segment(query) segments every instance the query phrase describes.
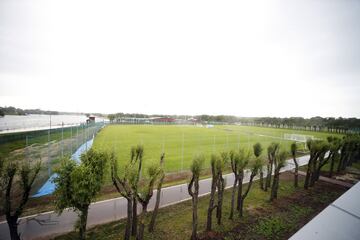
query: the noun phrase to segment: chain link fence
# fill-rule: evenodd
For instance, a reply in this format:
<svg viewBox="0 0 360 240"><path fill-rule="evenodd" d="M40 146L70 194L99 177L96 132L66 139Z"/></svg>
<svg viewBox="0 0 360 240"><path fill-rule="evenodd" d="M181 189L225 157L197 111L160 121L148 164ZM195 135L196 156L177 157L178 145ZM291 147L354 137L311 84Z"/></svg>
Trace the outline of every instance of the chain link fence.
<svg viewBox="0 0 360 240"><path fill-rule="evenodd" d="M54 170L60 163L60 159L65 156L71 157L78 162L80 161L80 155L86 150L91 147L93 139L100 129L104 128L105 122L86 122L75 125L67 126L62 125L55 128L42 130L24 132L0 134L0 158L19 163L26 161L32 164L38 161L42 161L42 167L34 185L32 194L36 193L53 175Z"/></svg>

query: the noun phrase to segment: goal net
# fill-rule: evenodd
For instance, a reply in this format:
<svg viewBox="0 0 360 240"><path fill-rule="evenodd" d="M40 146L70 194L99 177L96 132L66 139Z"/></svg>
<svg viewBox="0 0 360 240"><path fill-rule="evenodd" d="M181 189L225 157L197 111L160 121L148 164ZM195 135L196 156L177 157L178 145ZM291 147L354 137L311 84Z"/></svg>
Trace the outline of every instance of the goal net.
<svg viewBox="0 0 360 240"><path fill-rule="evenodd" d="M309 139L314 139L314 137L310 135L293 134L284 134L284 139L287 140L299 142L304 143Z"/></svg>
<svg viewBox="0 0 360 240"><path fill-rule="evenodd" d="M294 141L298 143L302 143L299 145L303 145L302 150L299 149L299 151L305 153L307 152L306 141L309 139L315 139L314 137L310 135L292 134L284 134L284 138L285 140Z"/></svg>

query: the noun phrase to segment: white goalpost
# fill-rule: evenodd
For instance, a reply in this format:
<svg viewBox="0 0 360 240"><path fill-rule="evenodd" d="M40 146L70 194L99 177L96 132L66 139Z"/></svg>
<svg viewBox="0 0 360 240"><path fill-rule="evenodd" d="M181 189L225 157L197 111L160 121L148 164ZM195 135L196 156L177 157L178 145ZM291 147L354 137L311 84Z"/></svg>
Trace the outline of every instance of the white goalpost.
<svg viewBox="0 0 360 240"><path fill-rule="evenodd" d="M284 134L284 138L285 140L294 141L298 143L303 143L303 147L304 153L306 150L306 141L309 139L315 140L314 136L310 135L294 134Z"/></svg>

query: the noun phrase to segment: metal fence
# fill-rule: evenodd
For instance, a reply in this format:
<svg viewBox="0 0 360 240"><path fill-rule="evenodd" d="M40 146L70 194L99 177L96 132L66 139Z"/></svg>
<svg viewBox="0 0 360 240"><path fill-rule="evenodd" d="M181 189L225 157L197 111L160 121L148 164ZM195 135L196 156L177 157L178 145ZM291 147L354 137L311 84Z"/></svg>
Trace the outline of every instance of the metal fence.
<svg viewBox="0 0 360 240"><path fill-rule="evenodd" d="M59 164L61 158L65 156L71 156L74 160L79 161L79 158L82 152L91 146L93 139L98 132L105 124L104 122L92 123L80 123L76 125L66 126L63 125L56 128L43 130L24 132L0 134L0 157L9 161L15 161L20 162L27 161L31 163L38 161L42 161L42 167L38 177L37 178L33 190L34 194L52 175L54 170Z"/></svg>

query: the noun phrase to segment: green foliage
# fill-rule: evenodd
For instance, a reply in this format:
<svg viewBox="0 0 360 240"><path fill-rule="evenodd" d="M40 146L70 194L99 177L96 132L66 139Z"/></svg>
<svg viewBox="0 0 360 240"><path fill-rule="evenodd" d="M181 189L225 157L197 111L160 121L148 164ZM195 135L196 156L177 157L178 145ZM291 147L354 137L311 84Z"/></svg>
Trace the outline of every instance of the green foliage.
<svg viewBox="0 0 360 240"><path fill-rule="evenodd" d="M225 166L229 161L230 159L230 155L229 152L223 151L220 153L221 159L222 161Z"/></svg>
<svg viewBox="0 0 360 240"><path fill-rule="evenodd" d="M139 143L136 147L134 146L131 147L130 156L131 154L130 160L131 158L131 163L136 163L137 161L141 161L143 157L144 149L144 147L140 144Z"/></svg>
<svg viewBox="0 0 360 240"><path fill-rule="evenodd" d="M56 170L57 176L54 180L56 185L55 196L56 198L55 203L57 211L61 213L64 209L68 207L80 210L89 205L99 191L102 185L105 171L106 162L109 157L107 154L90 149L87 153L81 156L82 163L78 165L72 160L68 158L62 159L61 166Z"/></svg>
<svg viewBox="0 0 360 240"><path fill-rule="evenodd" d="M251 152L243 148L241 148L238 153L236 161L238 161L239 170L244 170L247 166L249 162L251 156Z"/></svg>
<svg viewBox="0 0 360 240"><path fill-rule="evenodd" d="M162 170L158 164L153 164L149 166L148 166L146 170L147 170L147 174L146 179L144 179L147 184L142 188L138 189L139 196L143 198L141 199L146 199L147 197L151 197L152 195L153 188L156 181L160 175L161 171Z"/></svg>
<svg viewBox="0 0 360 240"><path fill-rule="evenodd" d="M300 218L301 218L310 214L311 213L313 209L309 206L309 207L294 205L293 205L290 207L291 211L291 219L289 220L293 220L295 222ZM329 198L328 201L331 201Z"/></svg>
<svg viewBox="0 0 360 240"><path fill-rule="evenodd" d="M267 239L281 239L281 234L287 227L288 229L288 224L281 217L275 216L274 217L270 216L271 217L267 217L260 219L258 224L254 227L254 231L263 236Z"/></svg>
<svg viewBox="0 0 360 240"><path fill-rule="evenodd" d="M159 164L154 164L150 165L147 169L147 173L149 178L153 178L154 176L158 175L160 171L160 167Z"/></svg>
<svg viewBox="0 0 360 240"><path fill-rule="evenodd" d="M253 147L253 151L256 158L258 158L261 154L263 149L260 143L258 142L254 144Z"/></svg>
<svg viewBox="0 0 360 240"><path fill-rule="evenodd" d="M313 140L309 138L306 140L306 145L309 150L310 151L311 151L313 144Z"/></svg>
<svg viewBox="0 0 360 240"><path fill-rule="evenodd" d="M204 155L196 155L193 159L193 161L190 168L194 176L199 177L201 171L203 167L204 161L205 163L205 159Z"/></svg>
<svg viewBox="0 0 360 240"><path fill-rule="evenodd" d="M219 160L220 159L218 155L216 154L211 154L210 160L211 162L211 166L215 166L216 164Z"/></svg>
<svg viewBox="0 0 360 240"><path fill-rule="evenodd" d="M72 185L72 180L71 175L73 171L76 166L76 162L73 160L69 158L65 157L66 158L61 159L60 167L56 170L57 177L53 180L56 186L56 190L54 193L56 201L55 200L55 205L58 212L60 213L67 207L71 205L72 195L73 190Z"/></svg>
<svg viewBox="0 0 360 240"><path fill-rule="evenodd" d="M286 165L286 158L288 154L285 150L280 151L277 155L277 161L278 167L282 168L283 167Z"/></svg>
<svg viewBox="0 0 360 240"><path fill-rule="evenodd" d="M257 174L259 170L263 167L264 163L264 161L260 158L256 158L256 159L251 161L250 164L252 173Z"/></svg>

